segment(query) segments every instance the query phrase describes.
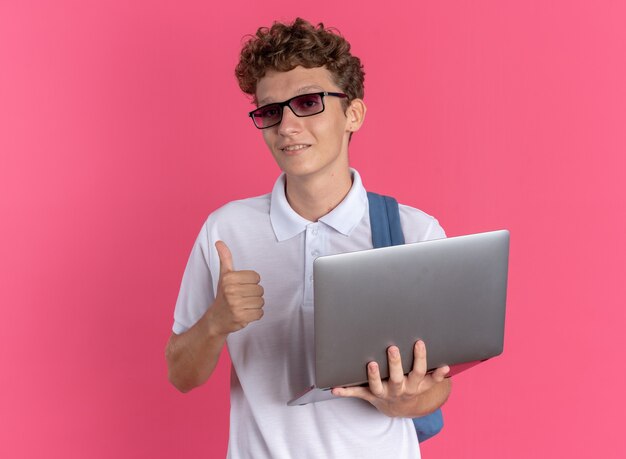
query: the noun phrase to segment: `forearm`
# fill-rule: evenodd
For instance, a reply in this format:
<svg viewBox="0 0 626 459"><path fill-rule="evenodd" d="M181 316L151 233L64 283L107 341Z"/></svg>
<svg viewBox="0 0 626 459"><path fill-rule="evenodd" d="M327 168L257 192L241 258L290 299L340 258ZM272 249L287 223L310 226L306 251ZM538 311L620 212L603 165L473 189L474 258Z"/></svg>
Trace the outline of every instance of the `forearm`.
<svg viewBox="0 0 626 459"><path fill-rule="evenodd" d="M168 378L175 387L182 392L187 392L205 383L214 371L227 336L218 334L213 329L211 322L211 308L201 319L192 327L181 335L172 334L166 348L166 357L168 368Z"/></svg>

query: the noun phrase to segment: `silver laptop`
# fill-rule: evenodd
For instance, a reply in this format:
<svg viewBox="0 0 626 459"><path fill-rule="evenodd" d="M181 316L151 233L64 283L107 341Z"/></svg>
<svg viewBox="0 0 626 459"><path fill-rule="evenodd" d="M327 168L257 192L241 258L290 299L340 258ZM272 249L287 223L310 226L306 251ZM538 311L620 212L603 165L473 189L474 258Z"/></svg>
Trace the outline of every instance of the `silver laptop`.
<svg viewBox="0 0 626 459"><path fill-rule="evenodd" d="M502 353L503 346L509 246L509 231L502 230L477 234L321 257L314 261L315 385L304 389L301 395L289 401L287 405L299 405L335 398L330 392L331 388L367 384L366 364L371 361L378 362L382 378L389 377L386 350L391 345L399 346L404 372L408 373L412 368L414 343L421 338L426 344L429 371L448 364L453 374Z"/></svg>

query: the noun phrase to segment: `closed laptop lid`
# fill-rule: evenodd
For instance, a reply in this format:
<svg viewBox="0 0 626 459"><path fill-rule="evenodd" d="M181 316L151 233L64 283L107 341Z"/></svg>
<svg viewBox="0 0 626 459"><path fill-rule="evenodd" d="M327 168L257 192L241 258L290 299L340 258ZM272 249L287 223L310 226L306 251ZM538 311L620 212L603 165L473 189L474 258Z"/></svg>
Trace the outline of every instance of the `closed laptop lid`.
<svg viewBox="0 0 626 459"><path fill-rule="evenodd" d="M321 257L314 261L314 298L316 387L323 388L361 384L367 382L366 364L371 361L378 362L382 378L388 377L386 350L391 344L400 348L404 373L411 371L413 361L413 345L420 338L426 343L428 366L431 370L444 365L457 366L486 359L500 354L503 349L509 242L509 231L502 230L491 232Z"/></svg>

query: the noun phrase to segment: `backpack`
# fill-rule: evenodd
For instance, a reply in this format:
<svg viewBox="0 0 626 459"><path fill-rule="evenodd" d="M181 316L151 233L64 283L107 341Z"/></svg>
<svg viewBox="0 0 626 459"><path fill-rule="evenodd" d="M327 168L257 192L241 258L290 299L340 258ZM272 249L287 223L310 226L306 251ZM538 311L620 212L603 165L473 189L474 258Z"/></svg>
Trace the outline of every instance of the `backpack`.
<svg viewBox="0 0 626 459"><path fill-rule="evenodd" d="M367 192L369 204L369 212L373 246L376 248L404 244L405 242L401 226L398 203L394 198L377 194L372 192ZM421 417L412 419L419 442L423 442L440 432L443 427L443 418L441 409L437 409L436 411L428 415Z"/></svg>

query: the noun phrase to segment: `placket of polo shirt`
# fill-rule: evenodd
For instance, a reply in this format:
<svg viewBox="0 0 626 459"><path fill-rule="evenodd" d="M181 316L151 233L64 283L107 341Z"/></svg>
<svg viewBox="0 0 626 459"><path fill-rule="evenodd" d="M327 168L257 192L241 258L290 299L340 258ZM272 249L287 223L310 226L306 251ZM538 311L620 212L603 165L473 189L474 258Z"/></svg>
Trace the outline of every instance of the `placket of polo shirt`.
<svg viewBox="0 0 626 459"><path fill-rule="evenodd" d="M305 251L304 290L303 307L313 307L313 263L315 259L324 253L324 248L323 225L317 222L307 225L305 234Z"/></svg>

